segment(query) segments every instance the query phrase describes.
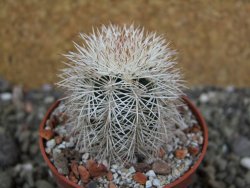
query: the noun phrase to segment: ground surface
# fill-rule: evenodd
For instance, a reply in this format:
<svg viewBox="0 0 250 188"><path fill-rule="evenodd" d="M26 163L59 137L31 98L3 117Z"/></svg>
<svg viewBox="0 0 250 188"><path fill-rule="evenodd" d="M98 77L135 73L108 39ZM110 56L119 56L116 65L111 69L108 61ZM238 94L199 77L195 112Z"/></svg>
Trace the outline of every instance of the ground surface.
<svg viewBox="0 0 250 188"><path fill-rule="evenodd" d="M190 188L250 188L250 170L240 164L243 158L250 157L250 142L249 138L250 132L250 89L235 89L231 87L226 89L206 87L189 89L188 94L197 105L206 119L209 129L209 144L207 153L205 159L196 174L196 181ZM54 181L50 176L47 168L41 156L38 146L38 127L49 105L61 95L52 89L50 85L44 85L41 89L35 90L24 91L19 87L12 87L2 79L0 82L0 175L0 188L7 188L15 187L26 188L51 188L55 187Z"/></svg>
<svg viewBox="0 0 250 188"><path fill-rule="evenodd" d="M224 1L216 0L212 3L208 0L199 1L191 0L182 1L174 0L128 0L124 1L116 0L104 0L100 1L94 0L58 0L52 1L24 0L20 1L12 0L0 0L0 74L5 76L9 80L29 86L37 87L43 83L54 83L56 77L55 73L62 64L60 62L64 60L60 54L64 54L73 47L72 40L79 41L77 36L79 32L89 32L92 28L101 24L113 23L124 24L129 24L133 22L137 25L145 26L146 30L152 30L164 35L171 41L173 47L177 49L179 53L179 60L189 84L228 85L249 86L250 80L249 74L250 68L250 47L249 43L250 37L250 1L246 0L230 0Z"/></svg>

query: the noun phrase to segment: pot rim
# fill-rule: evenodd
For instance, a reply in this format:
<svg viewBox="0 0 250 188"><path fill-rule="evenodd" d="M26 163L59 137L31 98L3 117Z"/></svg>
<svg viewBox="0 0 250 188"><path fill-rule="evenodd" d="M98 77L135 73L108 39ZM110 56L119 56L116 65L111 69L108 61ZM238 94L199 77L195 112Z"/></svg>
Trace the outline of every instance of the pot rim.
<svg viewBox="0 0 250 188"><path fill-rule="evenodd" d="M197 169L201 163L206 153L208 144L208 129L205 121L203 117L196 106L193 104L187 96L182 96L183 101L186 103L193 114L196 118L202 128L204 141L203 139L203 145L202 150L198 159L194 164L194 165L190 167L188 171L187 171L180 177L174 181L169 184L166 185L162 188L172 188L180 184L190 177L193 173L194 174ZM55 176L63 182L70 185L70 186L78 188L82 188L82 187L73 182L68 179L63 175L59 174L59 173L56 168L51 162L48 157L45 151L44 140L39 134L39 146L43 157L46 163L52 172L54 176ZM59 105L60 101L61 100L58 100L52 104L43 119L39 127L39 133L43 130L46 124L46 122L49 117L55 108Z"/></svg>

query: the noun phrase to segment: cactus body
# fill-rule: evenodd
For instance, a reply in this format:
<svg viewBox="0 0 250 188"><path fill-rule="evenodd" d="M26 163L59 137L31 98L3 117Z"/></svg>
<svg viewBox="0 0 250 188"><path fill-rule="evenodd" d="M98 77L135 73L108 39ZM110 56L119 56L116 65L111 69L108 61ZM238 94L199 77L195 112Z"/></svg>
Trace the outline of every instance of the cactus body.
<svg viewBox="0 0 250 188"><path fill-rule="evenodd" d="M147 159L154 158L161 147L170 142L171 135L174 134L175 129L183 125L183 122L177 109L178 105L181 105L180 99L182 86L178 69L174 67L176 63L173 58L175 53L170 49L164 39L154 33L145 33L143 29L126 26L122 27L111 25L105 28L105 26L89 35L82 34L80 35L84 42L82 45L74 44L78 52L71 52L66 55L69 60L66 67L59 76L63 79L57 84L66 90L66 94L65 101L66 111L69 116L70 132L76 141L76 147L91 154L98 160L107 159L109 163L115 161L124 162L131 162L138 156L142 156Z"/></svg>

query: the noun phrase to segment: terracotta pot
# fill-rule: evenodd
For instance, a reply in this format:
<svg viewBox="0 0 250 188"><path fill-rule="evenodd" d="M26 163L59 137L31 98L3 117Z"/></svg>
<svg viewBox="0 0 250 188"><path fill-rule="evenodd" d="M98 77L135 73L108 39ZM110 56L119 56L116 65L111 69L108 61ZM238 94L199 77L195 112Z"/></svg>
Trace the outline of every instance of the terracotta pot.
<svg viewBox="0 0 250 188"><path fill-rule="evenodd" d="M203 132L204 140L203 147L199 158L193 166L183 175L178 179L171 183L163 187L166 188L185 188L193 182L193 175L199 166L205 155L207 149L208 141L208 130L204 119L201 115L201 114L191 101L185 96L183 96L183 98L184 102L188 105L190 109L197 119L202 128ZM39 143L41 152L44 159L50 170L51 170L54 177L57 183L60 188L81 188L80 186L74 183L69 180L64 176L58 173L57 169L55 167L51 162L48 157L45 151L45 141L40 135L39 137ZM59 105L60 101L56 101L49 109L46 114L41 124L40 125L39 132L40 132L44 129L46 122L50 115L57 106Z"/></svg>

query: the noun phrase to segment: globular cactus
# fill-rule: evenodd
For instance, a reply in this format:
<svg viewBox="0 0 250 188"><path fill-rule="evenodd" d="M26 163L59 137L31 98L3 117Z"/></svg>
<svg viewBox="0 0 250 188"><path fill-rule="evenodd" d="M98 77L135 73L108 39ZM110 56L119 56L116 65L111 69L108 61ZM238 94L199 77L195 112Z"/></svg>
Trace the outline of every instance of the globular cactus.
<svg viewBox="0 0 250 188"><path fill-rule="evenodd" d="M170 49L164 38L153 33L147 33L142 29L131 26L118 27L120 26L109 25L108 27L102 26L100 30L93 31L91 35L79 34L83 40L83 45L74 44L78 52L71 52L65 56L69 59L67 68L63 69L59 76L63 79L57 84L66 90L65 104L66 112L69 116L70 132L75 139L77 149L88 152L98 160L106 159L109 162L131 162L138 156L142 156L146 159L150 159L156 157L159 148L169 143L174 131L184 124L177 107L182 104L180 98L182 94L182 83L179 71L175 66L174 56L175 52Z"/></svg>

